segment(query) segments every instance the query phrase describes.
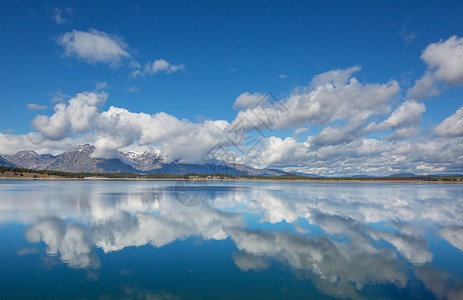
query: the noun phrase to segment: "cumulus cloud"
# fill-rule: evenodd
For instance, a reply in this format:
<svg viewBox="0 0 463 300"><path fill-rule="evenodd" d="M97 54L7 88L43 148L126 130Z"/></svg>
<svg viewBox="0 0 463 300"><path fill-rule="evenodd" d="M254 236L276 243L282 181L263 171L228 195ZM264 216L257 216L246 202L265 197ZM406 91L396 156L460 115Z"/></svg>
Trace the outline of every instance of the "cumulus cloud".
<svg viewBox="0 0 463 300"><path fill-rule="evenodd" d="M387 119L382 122L378 124L373 122L368 125L366 129L369 132L380 131L384 131L392 129L397 129L399 130L390 137L395 138L407 138L412 135L415 134L420 125L422 113L425 112L426 108L424 104L416 102L412 100L407 101L402 103Z"/></svg>
<svg viewBox="0 0 463 300"><path fill-rule="evenodd" d="M42 105L30 103L28 103L26 107L27 109L34 110L43 110L48 108L48 106L46 105Z"/></svg>
<svg viewBox="0 0 463 300"><path fill-rule="evenodd" d="M351 120L355 122L365 122L371 116L377 114L384 114L388 112L391 104L395 102L395 97L399 90L399 84L395 81L391 81L385 84L362 84L352 74L360 70L360 66L351 68L326 72L316 76L308 87L294 90L288 98L278 101L264 101L256 107L239 112L234 122L239 122L244 118L257 128L268 127L275 129L287 128L312 124L323 125L329 122ZM245 93L242 102L251 102L257 98Z"/></svg>
<svg viewBox="0 0 463 300"><path fill-rule="evenodd" d="M265 95L258 93L252 93L247 92L240 94L236 99L233 106L234 109L250 108L256 106L260 102L264 100Z"/></svg>
<svg viewBox="0 0 463 300"><path fill-rule="evenodd" d="M102 92L98 93L92 92L85 92L78 94L69 100L67 105L63 103L56 104L54 108L55 113L50 117L43 115L39 115L32 121L32 126L45 137L49 139L56 140L62 139L71 134L76 134L85 132L93 129L94 122L98 114L99 107L104 104L108 96L106 93Z"/></svg>
<svg viewBox="0 0 463 300"><path fill-rule="evenodd" d="M422 58L431 70L433 70L436 79L449 83L456 86L463 84L463 39L456 36L453 36L445 41L441 41L427 46L422 55Z"/></svg>
<svg viewBox="0 0 463 300"><path fill-rule="evenodd" d="M314 136L311 142L313 146L319 147L320 146L325 146L336 145L353 141L362 135L363 133L361 129L365 123L365 120L350 120L346 125L342 126L327 126L320 131L316 136Z"/></svg>
<svg viewBox="0 0 463 300"><path fill-rule="evenodd" d="M442 86L442 84L452 86L459 86L463 85L463 38L453 36L444 41L442 40L436 43L433 43L426 47L421 56L421 59L427 64L427 69L424 75L416 81L414 86L408 90L407 95L410 98L420 100L420 99L438 94L446 86Z"/></svg>
<svg viewBox="0 0 463 300"><path fill-rule="evenodd" d="M257 126L271 125L275 128L284 128L304 124L311 125L326 124L317 134L308 136L302 143L291 137L260 136L262 143L251 149L242 157L236 155L225 158L262 167L284 167L288 170L327 175L369 174L380 175L403 172L427 173L440 172L457 172L463 165L459 155L463 150L458 136L451 140L437 137L421 140L403 140L409 136L418 132L425 105L411 100L402 103L390 114L398 86L394 83L386 84L360 84L349 74L359 69L355 67L350 69L327 72L316 77L307 91L297 91L283 100L276 100L267 95L245 93L238 97L236 104L240 106L255 105L258 98L266 100L253 108L240 111L232 124L224 120L207 120L197 123L180 119L162 112L157 114L133 113L124 108L112 107L105 111L100 110L109 95L103 92L83 92L69 99L67 103L56 103L52 116L38 115L31 124L38 132L25 135L14 135L2 134L0 151L6 155L25 148L42 151L52 148L54 153L59 149L68 149L72 147L71 143L79 141L95 144L94 157L111 158L116 157L118 150L132 146L141 147L157 147L167 162L204 163L211 150L218 145L226 147L231 145L229 137L243 120ZM393 130L387 141L365 137L371 132ZM446 121L435 129L444 136L442 128L452 128L453 121ZM382 114L388 116L383 122L367 122L373 117Z"/></svg>
<svg viewBox="0 0 463 300"><path fill-rule="evenodd" d="M149 75L155 75L153 74L163 73L170 74L179 71L183 71L187 68L183 64L175 65L172 64L163 59L159 59L151 62L147 62L145 65L143 70L136 70L132 72L131 76L134 77Z"/></svg>
<svg viewBox="0 0 463 300"><path fill-rule="evenodd" d="M374 123L370 123L367 128L368 129L374 131L384 131L389 129L393 129L399 127L419 124L421 121L421 115L426 109L424 104L413 101L406 101L399 106L388 118L379 124Z"/></svg>
<svg viewBox="0 0 463 300"><path fill-rule="evenodd" d="M309 129L304 127L302 127L297 129L296 129L293 134L295 136L299 136L301 134L309 131Z"/></svg>
<svg viewBox="0 0 463 300"><path fill-rule="evenodd" d="M169 74L180 71L186 70L185 64L173 64L163 59L157 59L152 61L148 61L143 67L135 59L132 55L129 47L119 35L113 35L93 29L86 31L75 30L66 33L57 38L56 42L64 48L64 56L80 59L90 64L96 64L101 63L106 64L115 69L120 67L123 64L132 70L129 76L136 77L164 73Z"/></svg>
<svg viewBox="0 0 463 300"><path fill-rule="evenodd" d="M263 101L255 106L259 95L244 93L235 101L235 107L249 107L243 111L240 111L230 127L238 127L240 123L247 123L250 128L260 128L281 129L304 126L319 126L320 130L317 134L309 136L306 141L301 143L292 138L270 137L262 139L264 143L253 153L248 153L246 162L264 166L274 166L279 167L292 165L305 166L309 173L329 175L344 170L348 175L354 172L380 174L387 174L408 164L416 172L419 165L416 159L419 155L413 147L414 142L408 141L401 143L394 140L402 140L419 134L422 113L426 110L425 105L412 100L401 102L394 111L390 112L398 100L399 84L393 80L385 84L360 83L352 74L361 69L357 66L348 69L331 71L316 75L308 87L295 89L291 95L281 100ZM436 140L416 144L427 154L421 153L426 157L432 155L430 148L441 148L435 144ZM374 132L391 130L388 140L368 139L368 135ZM385 120L378 124L371 119L386 116ZM454 143L451 148L458 150ZM363 166L357 169L354 165Z"/></svg>
<svg viewBox="0 0 463 300"><path fill-rule="evenodd" d="M163 112L152 115L141 113L133 113L121 108L110 107L108 111L101 113L98 120L99 125L94 144L96 148L95 156L100 157L113 157L117 154L117 150L123 147L136 143L140 145L156 144L157 143L161 144L160 150L164 155L165 160L169 162L177 160L181 162L201 162L202 157L219 142L225 140L223 133L224 128L228 126L228 122L219 120L215 121L211 121L207 120L201 123L193 123L187 120L180 120Z"/></svg>
<svg viewBox="0 0 463 300"><path fill-rule="evenodd" d="M456 137L463 136L463 107L460 107L454 114L447 118L443 121L435 128L435 132L440 136L447 137Z"/></svg>
<svg viewBox="0 0 463 300"><path fill-rule="evenodd" d="M155 60L152 62L148 62L145 66L145 72L149 74L155 74L161 72L172 73L180 70L184 70L185 69L184 65L173 65L163 59L158 59L160 60Z"/></svg>
<svg viewBox="0 0 463 300"><path fill-rule="evenodd" d="M51 102L62 102L66 101L71 98L69 95L63 93L61 89L58 89L57 91L49 95L50 96L52 97L50 101Z"/></svg>
<svg viewBox="0 0 463 300"><path fill-rule="evenodd" d="M298 156L298 143L294 138L288 137L283 140L283 139L276 137L270 137L264 141L265 148L261 155L261 160L265 160L269 165L277 164L283 161L288 161L292 159L296 160Z"/></svg>
<svg viewBox="0 0 463 300"><path fill-rule="evenodd" d="M87 136L87 142L91 142L96 148L93 156L104 158L115 158L118 150L131 145L146 146L158 144L167 162L175 161L184 162L202 162L208 152L220 142L227 142L224 131L229 125L228 121L218 120L206 120L198 124L187 120L180 120L163 112L152 115L143 113L133 113L125 109L111 106L107 111L100 112L101 106L105 103L108 96L105 92L83 92L69 99L67 103L59 103L55 105L53 116L39 115L34 118L32 125L37 132L19 136L2 134L0 138L4 143L0 144L0 152L10 154L21 146L32 145L29 149L36 149L41 146L55 142L62 141L62 146L56 149L63 149L72 139L79 140L82 134Z"/></svg>
<svg viewBox="0 0 463 300"><path fill-rule="evenodd" d="M463 114L461 109L434 128L437 136L428 135L421 127L422 115L426 108L424 104L412 99L400 99L400 85L394 80L382 83L361 82L353 75L361 70L360 65L348 68L328 71L315 76L307 86L296 88L280 100L269 94L244 92L236 98L233 108L240 110L231 122L224 120L209 120L198 122L179 119L163 112L151 114L132 112L122 107L111 107L105 111L100 110L108 95L98 90L105 86L100 83L96 91L80 93L67 101L65 95L59 95L62 103L55 105L53 115L38 115L31 124L37 133L18 136L3 134L0 138L11 143L0 147L3 153L11 153L21 142L43 149L58 141L64 142L56 147L61 149L71 141L82 139L96 146L95 157L114 158L118 150L130 147L153 147L159 149L166 162L202 163L217 145L226 148L227 156L222 156L232 162L240 162L262 167L279 167L289 171L298 171L323 175L350 175L354 174L385 175L393 173L409 172L413 173L460 172L463 165L460 123ZM82 32L75 30L60 37L70 46L68 53L86 60L111 64L111 59L120 62L130 57L127 46L118 38L93 30ZM423 53L422 58L428 66L428 70L419 81L424 82L429 79L433 86L440 88L435 83L458 85L463 83L459 68L459 55L462 42L459 38L453 37L428 46ZM133 70L134 77L164 72L169 73L183 69L183 65L174 65L162 59L146 63L144 68ZM256 137L257 144L245 147L246 137ZM102 55L92 59L88 49L94 49ZM294 132L294 137L284 137L282 131L288 129ZM377 133L386 131L388 135L376 138ZM234 135L245 138L231 141L230 137ZM243 148L239 151L230 148L234 145ZM137 91L137 87L130 87L127 91ZM305 131L304 140L297 135ZM81 50L77 45L89 44ZM271 130L280 130L275 135ZM108 47L116 50L106 51ZM242 149L247 152L241 156Z"/></svg>
<svg viewBox="0 0 463 300"><path fill-rule="evenodd" d="M439 173L443 172L456 173L460 172L463 167L463 158L459 153L463 152L462 138L447 139L443 138L434 138L422 141L410 140L378 140L370 138L361 138L341 144L320 146L313 144L314 137L309 136L305 142L298 142L290 137L283 139L276 137L264 138L261 146L248 156L253 158L254 163L261 166L281 167L288 171L296 171L327 176L360 174L379 175L387 175L396 173L407 172L421 174Z"/></svg>
<svg viewBox="0 0 463 300"><path fill-rule="evenodd" d="M113 68L118 68L122 63L124 59L130 58L130 54L128 52L128 46L118 35L110 35L104 32L98 31L94 29L90 29L88 32L75 30L66 33L60 36L57 41L65 50L64 55L81 59L91 64L101 63L106 64Z"/></svg>
<svg viewBox="0 0 463 300"><path fill-rule="evenodd" d="M30 132L32 133L17 135L5 133L0 133L0 153L8 155L13 154L19 151L27 149L34 149L36 152L41 153L59 154L73 147L77 144L82 144L86 142L86 140L81 138L72 138L68 137L60 140L51 140L46 138L41 134L37 132Z"/></svg>

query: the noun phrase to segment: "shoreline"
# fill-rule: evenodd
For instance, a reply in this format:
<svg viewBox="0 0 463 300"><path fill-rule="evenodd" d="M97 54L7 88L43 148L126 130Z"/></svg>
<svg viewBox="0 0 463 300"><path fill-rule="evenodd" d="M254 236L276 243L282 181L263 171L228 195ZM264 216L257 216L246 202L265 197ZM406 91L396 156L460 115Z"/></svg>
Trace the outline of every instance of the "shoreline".
<svg viewBox="0 0 463 300"><path fill-rule="evenodd" d="M463 181L430 180L410 179L393 179L389 180L385 178L383 179L331 179L327 178L319 179L271 179L273 178L266 179L258 178L254 179L244 178L193 178L187 179L182 177L174 178L110 178L96 177L74 178L48 177L36 178L24 177L26 178L14 177L0 177L0 181L202 181L206 182L229 181L270 182L344 182L367 183L371 183L375 182L382 183L420 183L453 184L462 184Z"/></svg>

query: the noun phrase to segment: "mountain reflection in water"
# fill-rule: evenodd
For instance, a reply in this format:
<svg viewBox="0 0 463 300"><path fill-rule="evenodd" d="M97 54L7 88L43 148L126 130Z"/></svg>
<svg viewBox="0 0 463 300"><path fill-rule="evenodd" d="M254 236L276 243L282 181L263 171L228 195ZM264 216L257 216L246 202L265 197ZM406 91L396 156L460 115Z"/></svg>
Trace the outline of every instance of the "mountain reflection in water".
<svg viewBox="0 0 463 300"><path fill-rule="evenodd" d="M136 182L107 181L101 182L1 182L0 221L3 225L20 224L25 226L24 235L32 247L45 244L45 254L55 256L70 268L98 271L105 263L101 261L105 255L135 246L151 245L157 249L180 241L177 247L182 247L182 242L193 237L202 241L231 241L235 249L227 254L239 270L246 273L273 272L274 267L289 268L294 278L308 280L324 295L342 298L369 298L363 294L367 286L395 286L399 292L407 287L411 281L419 283L434 298L463 299L462 271L451 267L452 261L460 267L463 263L463 186L438 184L283 182L209 182L201 188L207 190L205 202L199 207L186 207L175 199L174 182ZM19 255L32 255L39 250L18 249ZM448 251L455 254L448 258ZM218 246L217 251L226 251Z"/></svg>

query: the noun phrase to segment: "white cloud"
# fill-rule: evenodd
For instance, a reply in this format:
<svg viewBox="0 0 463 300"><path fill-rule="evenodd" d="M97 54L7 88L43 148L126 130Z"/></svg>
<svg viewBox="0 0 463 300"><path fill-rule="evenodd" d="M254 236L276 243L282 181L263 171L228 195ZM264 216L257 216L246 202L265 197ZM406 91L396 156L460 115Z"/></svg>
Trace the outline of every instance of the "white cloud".
<svg viewBox="0 0 463 300"><path fill-rule="evenodd" d="M463 136L463 107L461 107L452 115L447 118L443 121L436 127L435 131L439 136L448 137L452 137Z"/></svg>
<svg viewBox="0 0 463 300"><path fill-rule="evenodd" d="M86 140L80 138L73 139L68 137L58 141L54 140L47 139L41 134L36 132L32 132L27 134L19 135L0 133L0 153L9 155L25 149L34 149L36 152L41 153L59 154L73 147L77 144L82 144L86 142Z"/></svg>
<svg viewBox="0 0 463 300"><path fill-rule="evenodd" d="M309 136L305 143L298 143L292 138L283 139L276 137L264 139L264 149L260 152L256 151L245 158L229 158L255 165L264 166L268 165L300 167L304 160L318 165L342 149L334 146L348 143L348 154L338 155L339 159L349 159L350 155L361 156L372 155L371 151L353 150L357 147L364 147L357 141L367 134L364 129L370 116L379 115L388 113L398 90L398 84L392 81L386 84L369 84L359 83L351 74L360 70L359 66L343 70L336 70L320 74L314 78L309 87L297 89L289 96L281 101L269 95L243 93L235 101L235 108L248 108L238 114L232 125L235 125L245 118L258 127L263 128L263 122L270 119L272 128L287 128L315 124L323 124L327 125L317 136ZM156 145L167 162L176 161L194 163L201 163L211 149L219 143L226 147L231 142L226 139L237 128L222 120L213 121L209 120L198 123L178 119L163 112L156 114L133 113L123 108L111 107L106 111L101 112L100 108L107 98L106 93L87 92L76 95L66 103L60 103L55 106L55 113L50 116L37 116L33 122L33 126L39 133L43 140L56 141L62 140L68 142L69 138L82 137L96 146L95 157L111 158L116 156L118 150L133 145L144 147ZM268 114L267 109L283 108L283 115ZM10 153L14 147L5 147L4 152ZM391 121L397 113L392 113ZM316 173L324 173L321 169ZM380 153L378 148L374 153ZM345 126L338 126L344 122ZM35 144L44 144L44 141Z"/></svg>
<svg viewBox="0 0 463 300"><path fill-rule="evenodd" d="M129 75L134 78L141 76L144 76L144 73L143 72L139 70L136 70L134 71Z"/></svg>
<svg viewBox="0 0 463 300"><path fill-rule="evenodd" d="M294 132L294 136L297 136L301 134L309 131L309 129L304 127L303 127L296 129Z"/></svg>
<svg viewBox="0 0 463 300"><path fill-rule="evenodd" d="M335 87L339 87L347 83L354 73L359 72L362 68L359 66L355 66L345 69L338 69L325 72L317 75L312 79L311 84L312 89L322 86L328 83Z"/></svg>
<svg viewBox="0 0 463 300"><path fill-rule="evenodd" d="M436 81L431 71L426 71L426 73L419 79L415 81L415 85L410 88L407 92L407 97L412 99L421 100L422 98L434 96L438 95L440 91Z"/></svg>
<svg viewBox="0 0 463 300"><path fill-rule="evenodd" d="M132 92L138 92L139 90L140 89L134 86L130 86L132 87L127 88L127 91Z"/></svg>
<svg viewBox="0 0 463 300"><path fill-rule="evenodd" d="M370 123L367 128L373 131L384 131L392 128L392 129L404 126L414 125L421 122L421 115L426 109L424 104L413 101L406 101L399 106L388 118L379 124L374 123Z"/></svg>
<svg viewBox="0 0 463 300"><path fill-rule="evenodd" d="M415 31L411 31L409 32L404 30L404 27L401 31L401 36L404 41L405 41L406 45L410 44L410 43L418 37L418 35Z"/></svg>
<svg viewBox="0 0 463 300"><path fill-rule="evenodd" d="M128 52L128 45L119 36L113 35L98 31L94 29L91 29L87 32L74 30L59 37L57 41L65 50L64 55L81 59L91 64L102 63L107 64L113 68L118 68L122 63L124 59L130 58L130 54Z"/></svg>
<svg viewBox="0 0 463 300"><path fill-rule="evenodd" d="M324 125L329 122L349 120L356 124L360 122L366 122L369 117L376 114L384 114L388 112L392 103L396 102L395 97L400 89L397 81L391 81L386 84L360 84L355 77L351 77L353 73L359 71L360 67L353 67L348 69L331 71L315 76L309 87L296 89L288 98L268 104L266 100L259 106L239 112L234 122L234 125L244 119L257 128L268 127L275 129L286 128L311 124Z"/></svg>
<svg viewBox="0 0 463 300"><path fill-rule="evenodd" d="M135 78L139 76L151 75L160 73L164 73L169 74L179 71L184 71L186 68L183 64L175 65L172 64L163 59L157 59L159 60L155 60L152 62L147 62L145 65L143 70L136 70L131 73L131 76Z"/></svg>
<svg viewBox="0 0 463 300"><path fill-rule="evenodd" d="M117 150L132 144L145 145L160 143L161 145L160 149L168 162L176 160L183 162L201 162L201 158L214 146L220 141L225 140L223 133L224 128L229 125L227 121L205 121L202 123L195 123L185 120L180 120L163 112L152 115L141 113L133 113L121 108L110 107L108 111L102 112L98 119L98 131L96 132L94 144L96 148L94 155L97 157L113 157L117 154Z"/></svg>
<svg viewBox="0 0 463 300"><path fill-rule="evenodd" d="M246 93L241 95L235 103L235 107L241 107L246 106L246 110L239 112L231 126L235 127L244 122L251 128L286 129L297 126L316 125L325 126L318 135L312 138L312 145L325 146L351 142L368 134L364 127L371 116L388 114L392 105L396 102L399 86L396 81L391 81L385 84L377 84L359 83L352 74L359 71L361 67L356 66L343 70L335 70L316 75L308 87L295 89L291 95L281 101L268 96L263 102L257 95ZM260 101L259 105L254 105Z"/></svg>
<svg viewBox="0 0 463 300"><path fill-rule="evenodd" d="M426 108L424 104L416 102L412 100L407 101L402 103L387 119L382 122L378 124L373 122L368 125L366 129L369 132L380 131L384 131L392 129L397 129L397 131L390 137L395 138L407 138L417 133L416 131L419 127L421 122L422 113L425 112Z"/></svg>
<svg viewBox="0 0 463 300"><path fill-rule="evenodd" d="M363 133L361 129L364 125L366 120L353 120L342 126L327 126L322 129L317 135L313 137L312 141L311 141L314 146L332 146L349 142L353 141L360 137Z"/></svg>
<svg viewBox="0 0 463 300"><path fill-rule="evenodd" d="M168 162L202 163L209 151L219 143L225 147L232 145L227 138L234 134L243 122L250 129L256 128L267 132L258 140L264 142L244 155L235 154L229 161L247 163L254 166L287 168L288 171L298 171L323 175L347 175L358 174L381 175L406 172L416 173L459 172L463 169L463 151L460 122L463 118L463 109L459 110L436 127L437 136L428 135L421 127L422 114L426 109L425 105L414 100L400 100L399 85L395 80L384 83L359 82L352 74L361 70L359 66L329 71L315 76L307 86L295 89L281 101L272 96L246 92L238 96L233 107L240 110L231 124L224 120L209 120L198 122L183 120L162 112L154 114L135 113L120 107L113 107L101 112L101 108L108 95L102 92L86 92L78 94L65 103L57 103L51 116L39 115L31 123L37 132L26 135L15 135L1 134L0 139L0 153L11 153L23 144L28 145L28 149L63 149L74 141L83 140L96 146L95 157L114 158L118 150L130 147L154 147L160 150L164 159ZM162 59L148 64L148 72L168 72L174 66ZM284 137L283 129L291 129L296 137L301 132L308 131L306 141L298 142L294 137ZM371 138L375 132L391 131L386 137ZM282 129L279 136L272 136L272 129ZM58 96L61 100L67 97L60 92ZM136 91L137 87L130 87L128 91ZM435 74L440 67L432 70ZM142 75L146 70L138 70ZM97 87L105 87L104 82Z"/></svg>
<svg viewBox="0 0 463 300"><path fill-rule="evenodd" d="M68 15L68 16L72 13L72 9L68 7L69 8L64 9L64 10L60 8L54 8L54 13L53 18L57 24L63 24L67 22L66 17L65 19L64 15Z"/></svg>
<svg viewBox="0 0 463 300"><path fill-rule="evenodd" d="M130 53L130 49L120 36L108 34L91 28L88 32L75 30L68 32L58 37L57 41L64 49L64 56L73 57L83 60L91 64L103 63L108 65L112 68L119 68L123 63L132 70L130 76L135 78L141 76L151 75L161 73L171 74L172 73L186 70L185 65L181 64L175 65L163 59L157 59L153 61L148 61L141 70L140 62L139 64ZM97 88L96 90L104 88L105 87Z"/></svg>
<svg viewBox="0 0 463 300"><path fill-rule="evenodd" d="M430 96L438 94L441 89L446 88L440 85L441 83L453 86L459 86L463 85L463 39L456 36L453 36L444 41L440 40L439 42L428 45L421 55L421 59L426 63L427 69L424 75L416 81L414 86L408 90L407 95L410 98L418 100Z"/></svg>
<svg viewBox="0 0 463 300"><path fill-rule="evenodd" d="M386 175L406 172L419 174L440 173L459 173L463 168L463 151L462 138L447 139L443 138L435 138L427 140L378 140L370 138L360 138L353 141L335 145L318 145L313 143L314 137L309 136L305 142L299 143L291 137L283 139L276 137L265 138L262 146L255 149L247 157L251 159L246 162L261 166L267 166L284 168L288 171L297 171L322 175L326 176L362 174L377 175Z"/></svg>
<svg viewBox="0 0 463 300"><path fill-rule="evenodd" d="M63 102L71 98L70 96L63 93L61 89L58 89L58 90L50 95L48 96L52 96L52 100L51 98L50 102Z"/></svg>
<svg viewBox="0 0 463 300"><path fill-rule="evenodd" d="M265 95L258 93L252 93L247 92L240 94L236 99L233 106L234 109L250 108L255 106L256 105L260 102L264 100Z"/></svg>
<svg viewBox="0 0 463 300"><path fill-rule="evenodd" d="M96 82L95 86L95 90L99 90L108 89L109 87L107 83L108 82Z"/></svg>
<svg viewBox="0 0 463 300"><path fill-rule="evenodd" d="M34 110L43 110L48 108L48 106L46 105L41 105L30 103L28 103L26 107L27 109Z"/></svg>
<svg viewBox="0 0 463 300"><path fill-rule="evenodd" d="M289 76L286 74L280 74L279 77L281 79L285 79Z"/></svg>
<svg viewBox="0 0 463 300"><path fill-rule="evenodd" d="M260 158L261 160L265 160L269 165L278 164L283 161L288 161L292 159L297 160L298 158L298 151L297 146L298 144L296 140L290 137L288 137L283 140L277 137L269 137L265 142L265 150L261 153Z"/></svg>
<svg viewBox="0 0 463 300"><path fill-rule="evenodd" d="M156 60L151 63L148 62L145 66L145 72L149 74L155 74L161 72L172 73L180 70L184 70L186 66L182 65L173 65L163 59L158 59L160 60Z"/></svg>
<svg viewBox="0 0 463 300"><path fill-rule="evenodd" d="M51 117L40 115L36 116L31 125L46 138L54 140L59 140L64 138L71 134L82 133L93 129L94 121L98 114L98 109L106 100L108 95L103 92L99 93L86 92L77 94L74 98L70 99L68 105L62 103L56 104L54 108L55 112Z"/></svg>
<svg viewBox="0 0 463 300"><path fill-rule="evenodd" d="M400 34L402 38L407 46L419 36L419 35L417 32L408 30L408 26L410 21L410 19L409 19L402 28L400 32Z"/></svg>
<svg viewBox="0 0 463 300"><path fill-rule="evenodd" d="M223 131L230 124L226 121L220 120L213 121L207 120L200 123L194 123L187 120L180 120L163 112L152 115L141 113L133 113L123 108L111 107L106 111L100 113L100 108L105 102L108 96L105 92L85 92L77 94L66 103L55 104L53 116L39 115L34 118L32 125L39 133L31 133L27 135L16 135L0 134L0 153L5 154L26 149L48 149L48 145L62 144L55 149L70 148L74 145L69 145L72 141L76 142L84 139L88 142L94 144L96 148L93 156L105 158L115 158L118 150L131 145L146 146L158 144L167 163L173 161L203 163L202 157L207 158L207 152L220 142L227 141Z"/></svg>
<svg viewBox="0 0 463 300"><path fill-rule="evenodd" d="M422 55L422 58L431 70L433 70L435 76L439 81L443 81L456 86L463 84L463 39L456 36L453 36L445 41L441 41L437 43L431 44L425 49Z"/></svg>

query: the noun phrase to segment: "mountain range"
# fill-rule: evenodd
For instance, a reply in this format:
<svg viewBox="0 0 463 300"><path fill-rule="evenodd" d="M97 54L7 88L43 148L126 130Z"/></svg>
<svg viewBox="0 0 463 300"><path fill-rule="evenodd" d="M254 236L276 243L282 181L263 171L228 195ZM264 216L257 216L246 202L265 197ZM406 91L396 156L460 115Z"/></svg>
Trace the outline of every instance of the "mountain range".
<svg viewBox="0 0 463 300"><path fill-rule="evenodd" d="M258 169L244 164L226 163L218 161L214 161L209 164L190 164L174 162L168 163L163 162L162 158L159 152L147 152L142 153L130 152L119 152L117 158L109 159L97 158L91 157L95 149L94 146L86 144L78 146L56 156L49 154L39 154L34 151L26 150L21 151L15 154L4 157L0 157L0 166L15 166L29 169L42 170L52 170L69 172L88 173L121 173L160 174L178 174L199 173L203 174L220 173L234 175L265 175L274 176L287 174L289 173L276 169Z"/></svg>
<svg viewBox="0 0 463 300"><path fill-rule="evenodd" d="M0 156L0 166L14 167L18 167L14 164L13 164L4 158Z"/></svg>

